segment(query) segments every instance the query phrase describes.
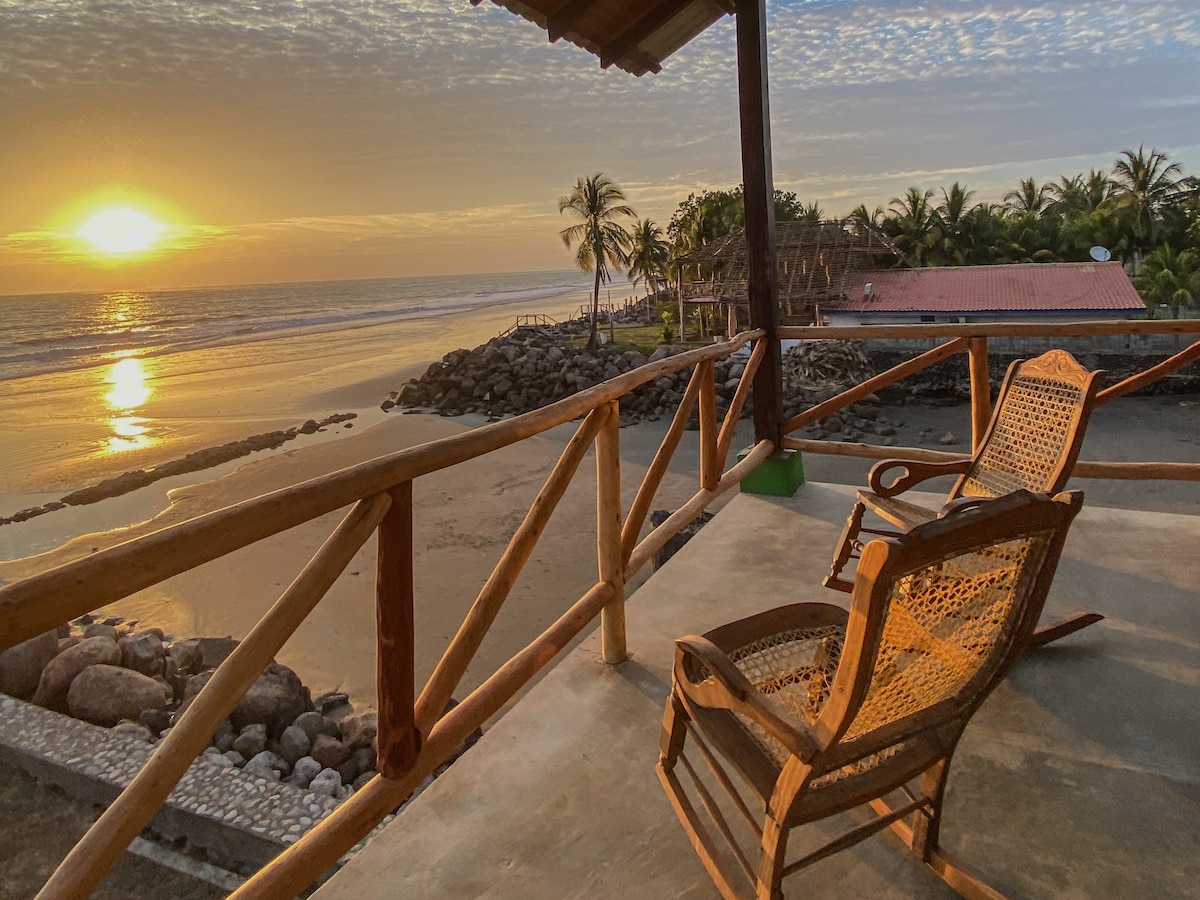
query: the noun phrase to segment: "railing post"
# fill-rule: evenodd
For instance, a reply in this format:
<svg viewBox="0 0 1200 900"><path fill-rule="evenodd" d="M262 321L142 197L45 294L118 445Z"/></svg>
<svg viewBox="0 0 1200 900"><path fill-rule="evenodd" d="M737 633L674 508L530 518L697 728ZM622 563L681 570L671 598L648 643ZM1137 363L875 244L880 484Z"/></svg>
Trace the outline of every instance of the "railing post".
<svg viewBox="0 0 1200 900"><path fill-rule="evenodd" d="M973 337L968 339L968 346L972 412L972 450L979 450L991 418L989 370L987 337Z"/></svg>
<svg viewBox="0 0 1200 900"><path fill-rule="evenodd" d="M624 566L622 550L621 529L619 434L620 421L618 401L609 401L608 415L596 438L597 484L597 538L599 581L611 584L614 590L613 598L601 613L602 655L605 663L614 664L624 661L627 655L626 646L624 596Z"/></svg>
<svg viewBox="0 0 1200 900"><path fill-rule="evenodd" d="M420 741L414 718L415 688L415 652L412 481L405 481L390 491L393 503L379 526L376 581L377 631L378 770L385 778L399 778L417 759Z"/></svg>
<svg viewBox="0 0 1200 900"><path fill-rule="evenodd" d="M705 490L713 490L720 478L723 460L717 460L718 435L715 400L715 367L712 360L705 360L700 365L701 379L699 393L700 461L700 486Z"/></svg>

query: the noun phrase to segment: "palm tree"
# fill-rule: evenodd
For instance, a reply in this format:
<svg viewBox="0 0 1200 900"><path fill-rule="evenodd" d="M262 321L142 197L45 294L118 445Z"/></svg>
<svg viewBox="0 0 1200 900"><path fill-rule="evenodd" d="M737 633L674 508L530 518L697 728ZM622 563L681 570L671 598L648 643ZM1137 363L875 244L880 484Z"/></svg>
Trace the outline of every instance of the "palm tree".
<svg viewBox="0 0 1200 900"><path fill-rule="evenodd" d="M881 224L885 216L885 212L882 206L877 206L872 210L868 211L865 204L861 204L849 213L849 218L853 219L873 228L878 228Z"/></svg>
<svg viewBox="0 0 1200 900"><path fill-rule="evenodd" d="M646 309L648 319L650 312L649 298L655 281L665 278L670 249L669 245L664 239L662 229L648 218L639 221L634 225L631 236L632 248L628 258L628 277L631 282L645 281L647 294Z"/></svg>
<svg viewBox="0 0 1200 900"><path fill-rule="evenodd" d="M1174 318L1178 318L1180 307L1193 305L1195 294L1200 291L1200 260L1193 250L1185 250L1175 254L1168 245L1163 244L1153 250L1145 258L1141 273L1134 280L1145 302L1152 318L1161 306L1170 306Z"/></svg>
<svg viewBox="0 0 1200 900"><path fill-rule="evenodd" d="M935 264L942 264L964 265L968 251L962 240L963 227L972 209L970 202L975 193L956 182L948 189L942 188L943 201L934 212L937 233L933 256Z"/></svg>
<svg viewBox="0 0 1200 900"><path fill-rule="evenodd" d="M1112 197L1115 189L1115 185L1108 175L1095 169L1091 169L1088 176L1083 184L1083 192L1087 211L1096 211Z"/></svg>
<svg viewBox="0 0 1200 900"><path fill-rule="evenodd" d="M628 252L631 242L630 235L616 219L637 217L635 211L623 203L625 196L618 186L601 172L587 178L580 176L572 192L558 198L559 213L568 212L579 221L559 232L564 244L569 250L575 243L575 263L584 272L595 272L592 313L587 350L595 350L598 339L599 291L601 282L610 282L609 266L616 270L627 264Z"/></svg>
<svg viewBox="0 0 1200 900"><path fill-rule="evenodd" d="M814 223L818 223L824 219L824 212L817 202L813 202L806 204L802 204L796 217L796 221Z"/></svg>
<svg viewBox="0 0 1200 900"><path fill-rule="evenodd" d="M1077 213L1083 212L1087 207L1087 203L1083 175L1078 174L1072 177L1060 176L1059 183L1050 183L1046 186L1048 196L1053 199L1046 205L1046 213L1064 218Z"/></svg>
<svg viewBox="0 0 1200 900"><path fill-rule="evenodd" d="M916 187L910 187L903 196L891 200L888 218L885 223L886 231L894 240L900 250L905 253L914 267L926 265L926 257L931 239L931 232L935 224L933 208L929 205L934 193L932 189L922 191Z"/></svg>
<svg viewBox="0 0 1200 900"><path fill-rule="evenodd" d="M1143 251L1154 245L1156 219L1165 207L1171 204L1179 194L1181 169L1178 163L1167 165L1167 155L1152 148L1148 156L1140 145L1137 151L1125 150L1114 166L1111 178L1115 185L1114 200L1129 212L1134 248Z"/></svg>
<svg viewBox="0 0 1200 900"><path fill-rule="evenodd" d="M1021 180L1019 189L1008 192L1004 198L1005 206L1018 216L1028 213L1040 215L1046 206L1051 192L1051 184L1038 185L1033 177Z"/></svg>

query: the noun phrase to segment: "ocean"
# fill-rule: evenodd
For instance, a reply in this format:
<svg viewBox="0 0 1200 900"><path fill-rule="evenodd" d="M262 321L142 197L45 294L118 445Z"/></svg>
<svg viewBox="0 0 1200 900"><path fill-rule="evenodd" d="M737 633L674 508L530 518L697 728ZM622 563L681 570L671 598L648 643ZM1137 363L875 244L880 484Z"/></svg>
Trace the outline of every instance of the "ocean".
<svg viewBox="0 0 1200 900"><path fill-rule="evenodd" d="M146 358L160 355L387 324L578 294L580 306L589 300L591 277L577 271L564 271L442 276L237 286L168 291L46 294L0 297L0 381L94 367L129 355Z"/></svg>

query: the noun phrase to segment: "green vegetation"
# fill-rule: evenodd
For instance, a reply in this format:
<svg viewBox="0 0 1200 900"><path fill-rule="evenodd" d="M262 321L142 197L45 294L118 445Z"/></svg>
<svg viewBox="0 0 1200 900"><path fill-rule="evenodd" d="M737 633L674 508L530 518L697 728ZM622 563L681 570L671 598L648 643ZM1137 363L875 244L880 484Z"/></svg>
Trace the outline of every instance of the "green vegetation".
<svg viewBox="0 0 1200 900"><path fill-rule="evenodd" d="M1129 269L1152 317L1166 307L1176 316L1200 300L1200 177L1188 176L1160 150L1124 150L1107 173L1095 169L1041 184L1033 178L1025 178L998 203L977 202L976 193L957 181L948 188L910 187L886 207L861 205L849 214L890 238L911 266L950 266L1089 261L1092 247L1102 246ZM560 233L568 249L576 245L576 263L584 272L596 272L589 348L596 345L600 282L610 280L609 269L627 268L630 281L646 287L647 321L654 321L650 297L673 269L673 259L745 227L743 188L690 194L674 211L665 232L648 218L627 229L616 220L636 217L620 190L604 175L580 178L573 192L559 199L559 212L570 212L579 222ZM826 215L817 203L803 203L793 192L775 191L776 221L821 221ZM656 342L673 340L672 321L651 327ZM710 322L694 322L694 327L711 328Z"/></svg>
<svg viewBox="0 0 1200 900"><path fill-rule="evenodd" d="M584 272L595 272L592 315L587 349L594 350L598 340L599 296L600 283L611 281L609 268L618 270L627 264L632 243L631 234L616 220L636 217L635 210L624 204L625 196L618 186L601 172L587 178L581 176L572 192L559 198L558 207L560 213L569 212L578 222L562 230L560 236L568 250L575 244L575 263Z"/></svg>
<svg viewBox="0 0 1200 900"><path fill-rule="evenodd" d="M1200 298L1200 178L1185 175L1161 150L1124 150L1108 173L1093 170L1041 184L1032 178L1025 178L998 203L976 202L976 193L957 181L948 188L911 187L885 207L860 205L849 215L888 235L912 266L980 265L1014 263L1089 261L1091 248L1100 245L1129 267L1152 317L1165 305L1176 314ZM742 188L691 195L678 206L667 228L675 257L744 227ZM824 215L816 203L802 203L795 194L775 191L777 221L820 220Z"/></svg>

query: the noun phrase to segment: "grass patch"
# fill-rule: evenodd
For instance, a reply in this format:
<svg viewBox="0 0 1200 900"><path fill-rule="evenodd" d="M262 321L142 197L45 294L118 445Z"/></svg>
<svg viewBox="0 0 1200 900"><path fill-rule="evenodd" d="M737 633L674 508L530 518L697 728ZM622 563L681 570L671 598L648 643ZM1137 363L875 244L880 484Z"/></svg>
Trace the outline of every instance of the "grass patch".
<svg viewBox="0 0 1200 900"><path fill-rule="evenodd" d="M617 325L610 331L607 326L601 326L600 331L606 337L611 335L611 339L603 346L623 352L633 350L649 356L662 344L663 325ZM583 348L587 342L587 334L572 336L568 342L571 347ZM701 346L702 344L689 341L685 346ZM678 326L672 326L673 332L678 336Z"/></svg>

